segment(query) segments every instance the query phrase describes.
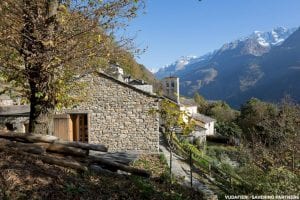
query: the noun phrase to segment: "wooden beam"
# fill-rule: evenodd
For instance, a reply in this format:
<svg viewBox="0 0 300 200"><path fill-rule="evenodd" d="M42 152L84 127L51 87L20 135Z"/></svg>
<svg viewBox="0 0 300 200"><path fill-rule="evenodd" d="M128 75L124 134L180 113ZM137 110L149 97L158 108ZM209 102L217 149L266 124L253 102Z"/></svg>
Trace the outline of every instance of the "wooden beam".
<svg viewBox="0 0 300 200"><path fill-rule="evenodd" d="M38 142L45 143L59 144L64 145L70 147L80 148L86 150L92 150L96 151L107 152L108 150L108 148L103 145L99 144L91 144L79 142L70 142L62 140L61 140L57 137L49 135L31 134L33 135L18 134L11 132L5 133L7 132L0 132L0 138L9 139L9 140L18 141L22 140L21 141L33 143L40 143Z"/></svg>
<svg viewBox="0 0 300 200"><path fill-rule="evenodd" d="M103 165L110 167L114 169L118 169L127 172L132 173L132 174L140 176L149 178L151 174L148 171L128 166L118 163L108 160L104 159L100 157L93 156L89 156L89 163L91 164L95 163Z"/></svg>
<svg viewBox="0 0 300 200"><path fill-rule="evenodd" d="M10 139L0 139L0 150L10 149L19 153L19 154L35 156L36 158L41 160L46 163L53 164L74 169L83 171L87 171L89 168L99 172L100 173L105 173L107 169L113 172L117 170L128 172L134 175L145 177L150 177L150 173L145 170L139 169L112 161L107 159L102 158L98 156L90 156L86 155L86 151L79 148L71 147L60 144L52 143L45 143L41 142L35 143L25 143L14 141L8 140ZM60 156L59 157L51 155L51 152L67 155L69 156L68 158ZM101 166L105 166L105 169L99 167ZM95 168L95 164L100 166Z"/></svg>
<svg viewBox="0 0 300 200"><path fill-rule="evenodd" d="M84 157L88 155L88 152L89 151L78 148L66 146L61 144L52 143L33 143L36 145L40 146L45 149L46 149L47 152L62 153L60 154L75 156Z"/></svg>

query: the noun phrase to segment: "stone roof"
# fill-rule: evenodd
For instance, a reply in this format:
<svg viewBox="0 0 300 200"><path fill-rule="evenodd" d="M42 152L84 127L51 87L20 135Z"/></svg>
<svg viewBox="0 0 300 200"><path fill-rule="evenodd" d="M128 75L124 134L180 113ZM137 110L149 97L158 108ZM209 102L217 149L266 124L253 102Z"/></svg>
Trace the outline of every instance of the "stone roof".
<svg viewBox="0 0 300 200"><path fill-rule="evenodd" d="M134 86L129 84L116 79L113 77L103 72L101 72L97 71L99 72L95 72L99 75L103 77L111 80L117 83L118 84L122 85L138 92L148 96L151 97L160 99L162 97L160 97L153 93L150 93L135 87Z"/></svg>
<svg viewBox="0 0 300 200"><path fill-rule="evenodd" d="M202 114L198 113L194 113L193 115L192 113L192 118L194 119L205 123L216 122L216 120L212 118Z"/></svg>
<svg viewBox="0 0 300 200"><path fill-rule="evenodd" d="M199 132L203 131L206 131L207 129L203 127L198 126L196 125L194 129L196 131L201 131Z"/></svg>
<svg viewBox="0 0 300 200"><path fill-rule="evenodd" d="M12 106L4 106L0 107L0 116L29 116L30 110L30 105L14 105Z"/></svg>
<svg viewBox="0 0 300 200"><path fill-rule="evenodd" d="M181 104L185 106L197 106L197 104L194 100L194 99L180 98L179 102L180 100L180 104Z"/></svg>
<svg viewBox="0 0 300 200"><path fill-rule="evenodd" d="M169 76L162 79L176 78L180 78L176 76Z"/></svg>
<svg viewBox="0 0 300 200"><path fill-rule="evenodd" d="M135 79L133 80L132 80L128 83L131 85L147 85L147 83L143 80Z"/></svg>

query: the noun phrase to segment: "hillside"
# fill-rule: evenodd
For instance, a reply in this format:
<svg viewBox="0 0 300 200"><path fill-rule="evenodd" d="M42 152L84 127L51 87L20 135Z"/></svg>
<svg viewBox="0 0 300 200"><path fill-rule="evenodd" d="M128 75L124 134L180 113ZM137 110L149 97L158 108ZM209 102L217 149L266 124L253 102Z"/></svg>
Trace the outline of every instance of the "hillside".
<svg viewBox="0 0 300 200"><path fill-rule="evenodd" d="M181 94L188 96L193 96L197 91L207 99L214 100L218 99L227 101L231 106L238 107L248 99L252 97L260 98L267 101L278 102L283 96L288 94L298 101L300 100L300 90L295 86L299 85L298 81L296 77L299 76L299 51L300 35L299 30L293 29L277 28L269 32L262 32L256 31L248 37L231 42L224 45L218 50L205 56L189 59L184 66L179 69L175 67L179 62L173 64L159 70L155 75L161 79L163 74L171 74L180 77L181 81Z"/></svg>
<svg viewBox="0 0 300 200"><path fill-rule="evenodd" d="M139 177L114 174L116 175L102 174L103 175L90 174L84 174L65 168L52 165L46 164L39 160L28 156L21 156L12 151L4 150L0 150L0 199L66 199L109 199L113 200L122 199L134 200L145 199L153 199L157 200L168 199L202 199L199 193L194 192L193 197L190 197L190 191L175 184L172 187L171 191L169 191L169 185L167 179L164 178L165 164L160 160L158 155L153 155L143 156L135 162L135 166L151 170L153 175L150 179L143 179Z"/></svg>
<svg viewBox="0 0 300 200"><path fill-rule="evenodd" d="M240 95L245 99L254 96L259 97L264 100L269 101L277 101L281 99L285 95L290 95L291 97L299 102L300 100L300 87L299 89L300 81L300 28L295 33L290 36L283 44L274 48L267 54L261 58L258 62L258 66L260 66L261 70L264 75L262 79L259 81L251 88L243 93L238 94L236 95ZM236 97L231 100L236 101Z"/></svg>

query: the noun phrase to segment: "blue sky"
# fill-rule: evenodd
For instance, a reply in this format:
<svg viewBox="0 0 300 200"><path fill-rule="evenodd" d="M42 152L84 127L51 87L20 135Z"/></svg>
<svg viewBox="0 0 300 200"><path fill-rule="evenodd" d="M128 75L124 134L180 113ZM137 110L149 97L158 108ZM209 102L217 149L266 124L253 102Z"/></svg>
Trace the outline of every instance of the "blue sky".
<svg viewBox="0 0 300 200"><path fill-rule="evenodd" d="M256 30L267 31L279 26L290 27L296 27L300 26L300 0L203 0L200 2L197 0L146 0L146 5L145 14L141 14L131 22L129 27L126 31L127 35L135 36L135 43L138 48L147 48L147 52L141 55L136 60L150 69L156 69L173 62L182 56L194 55L199 56L218 48L225 43L248 35Z"/></svg>

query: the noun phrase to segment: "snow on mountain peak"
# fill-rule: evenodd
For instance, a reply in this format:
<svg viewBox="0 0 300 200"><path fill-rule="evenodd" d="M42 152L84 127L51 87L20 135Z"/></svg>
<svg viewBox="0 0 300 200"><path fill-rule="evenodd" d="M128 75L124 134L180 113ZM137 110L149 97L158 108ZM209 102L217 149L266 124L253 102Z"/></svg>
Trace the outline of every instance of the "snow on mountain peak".
<svg viewBox="0 0 300 200"><path fill-rule="evenodd" d="M266 32L261 31L257 30L253 32L253 33L246 37L241 38L232 42L227 43L222 46L220 50L221 52L230 49L234 49L238 47L238 45L246 41L256 41L261 47L265 48L269 48L273 46L277 46L281 44L288 37L295 31L297 30L297 28L293 28L289 29L284 27L277 27L270 31Z"/></svg>
<svg viewBox="0 0 300 200"><path fill-rule="evenodd" d="M181 57L176 61L170 64L166 65L162 68L162 70L165 69L169 68L171 66L175 66L175 69L176 71L179 70L185 69L184 68L186 65L191 63L192 61L197 59L199 57L192 55L188 56L183 56Z"/></svg>
<svg viewBox="0 0 300 200"><path fill-rule="evenodd" d="M256 31L255 31L248 37L245 38L248 39L255 39L260 45L265 47L274 46L280 45L282 42L296 30L296 28L288 29L284 27L278 27L268 32Z"/></svg>
<svg viewBox="0 0 300 200"><path fill-rule="evenodd" d="M248 55L248 54L256 56L260 56L268 52L273 46L277 46L282 44L290 35L299 28L293 28L289 29L284 27L277 27L272 30L266 32L257 30L253 32L253 33L246 37L241 38L225 44L219 49L212 52L199 57L195 56L185 56L181 57L176 61L159 69L156 73L156 76L161 78L181 71L195 63L208 61L215 55L219 54L227 50L233 50L237 48L241 51L242 54Z"/></svg>

